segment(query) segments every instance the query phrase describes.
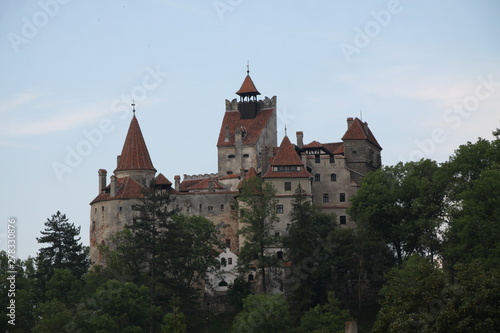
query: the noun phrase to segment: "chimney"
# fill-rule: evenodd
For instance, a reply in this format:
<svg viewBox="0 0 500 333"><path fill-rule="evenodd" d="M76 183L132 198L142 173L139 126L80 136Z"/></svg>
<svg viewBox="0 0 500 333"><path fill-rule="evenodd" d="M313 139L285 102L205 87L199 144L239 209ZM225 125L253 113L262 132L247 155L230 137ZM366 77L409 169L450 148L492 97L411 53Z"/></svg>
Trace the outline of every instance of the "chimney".
<svg viewBox="0 0 500 333"><path fill-rule="evenodd" d="M178 191L179 191L180 187L180 181L181 177L179 175L175 175L174 178L175 190Z"/></svg>
<svg viewBox="0 0 500 333"><path fill-rule="evenodd" d="M353 118L352 117L348 117L347 120L348 129L350 128L353 122Z"/></svg>
<svg viewBox="0 0 500 333"><path fill-rule="evenodd" d="M303 132L301 131L297 131L299 132L296 132L297 145L299 148L303 148Z"/></svg>
<svg viewBox="0 0 500 333"><path fill-rule="evenodd" d="M117 186L116 181L117 180L116 176L113 175L109 178L111 178L110 191L110 197L115 197L116 195L116 190Z"/></svg>
<svg viewBox="0 0 500 333"><path fill-rule="evenodd" d="M355 322L346 322L345 325L345 333L357 333L357 323Z"/></svg>
<svg viewBox="0 0 500 333"><path fill-rule="evenodd" d="M106 184L107 172L105 169L99 169L98 171L99 189L99 193L100 193L106 188Z"/></svg>
<svg viewBox="0 0 500 333"><path fill-rule="evenodd" d="M117 155L117 167L118 167L121 155Z"/></svg>

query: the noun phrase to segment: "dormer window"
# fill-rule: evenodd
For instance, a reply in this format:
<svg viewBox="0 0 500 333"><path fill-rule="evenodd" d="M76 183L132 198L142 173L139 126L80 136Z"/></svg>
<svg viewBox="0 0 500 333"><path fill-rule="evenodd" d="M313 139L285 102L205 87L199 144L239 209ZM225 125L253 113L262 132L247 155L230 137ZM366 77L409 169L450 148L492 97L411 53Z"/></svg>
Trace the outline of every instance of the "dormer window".
<svg viewBox="0 0 500 333"><path fill-rule="evenodd" d="M301 166L273 166L273 171L282 172L294 172L301 171Z"/></svg>

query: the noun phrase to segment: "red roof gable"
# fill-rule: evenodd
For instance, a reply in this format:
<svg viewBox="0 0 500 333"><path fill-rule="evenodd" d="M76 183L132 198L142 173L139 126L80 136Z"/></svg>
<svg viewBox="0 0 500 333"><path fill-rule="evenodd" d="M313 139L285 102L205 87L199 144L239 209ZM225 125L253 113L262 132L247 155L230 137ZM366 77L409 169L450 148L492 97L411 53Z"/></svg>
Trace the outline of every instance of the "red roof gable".
<svg viewBox="0 0 500 333"><path fill-rule="evenodd" d="M368 126L366 122L363 123L359 118L355 118L342 138L342 140L367 140L377 147L381 149L382 148L377 141Z"/></svg>
<svg viewBox="0 0 500 333"><path fill-rule="evenodd" d="M144 187L133 179L129 177L116 178L116 195L113 197L111 197L109 192L110 185L107 186L104 192L99 194L91 203L92 204L96 202L108 200L119 199L139 199L144 197L142 192Z"/></svg>
<svg viewBox="0 0 500 333"><path fill-rule="evenodd" d="M285 136L274 158L271 163L271 166L264 176L264 178L307 178L311 176L307 171L304 166L300 158L295 150L295 146L292 144L287 136ZM278 171L273 167L279 167L282 166L295 166L300 167L300 171Z"/></svg>
<svg viewBox="0 0 500 333"><path fill-rule="evenodd" d="M236 93L237 94L241 96L254 95L260 95L260 93L255 86L249 74L247 74L240 88Z"/></svg>
<svg viewBox="0 0 500 333"><path fill-rule="evenodd" d="M134 115L131 121L129 128L116 170L114 171L133 170L151 170L157 172L153 165L145 142L137 119Z"/></svg>
<svg viewBox="0 0 500 333"><path fill-rule="evenodd" d="M264 129L268 123L274 112L275 108L270 108L261 110L258 112L255 119L240 119L240 112L232 111L225 112L219 136L217 146L231 146L235 145L235 132L238 128L246 132L246 134L242 140L242 144L255 144L260 137ZM226 126L228 127L229 133L228 141L225 141Z"/></svg>
<svg viewBox="0 0 500 333"><path fill-rule="evenodd" d="M161 172L155 179L155 184L160 185L172 185L172 184Z"/></svg>

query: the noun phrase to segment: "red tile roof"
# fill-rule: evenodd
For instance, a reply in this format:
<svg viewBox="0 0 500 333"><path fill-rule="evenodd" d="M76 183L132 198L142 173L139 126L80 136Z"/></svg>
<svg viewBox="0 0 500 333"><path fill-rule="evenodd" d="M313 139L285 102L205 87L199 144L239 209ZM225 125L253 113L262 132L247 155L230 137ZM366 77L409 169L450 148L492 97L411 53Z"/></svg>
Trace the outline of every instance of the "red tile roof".
<svg viewBox="0 0 500 333"><path fill-rule="evenodd" d="M327 143L323 144L323 147L326 149L331 153L335 155L338 154L343 154L344 152L344 147L343 142L338 142L334 143Z"/></svg>
<svg viewBox="0 0 500 333"><path fill-rule="evenodd" d="M363 123L359 118L355 118L342 138L342 140L367 140L377 147L381 149L382 148L377 141L368 126L366 122Z"/></svg>
<svg viewBox="0 0 500 333"><path fill-rule="evenodd" d="M285 136L274 158L271 163L271 166L264 176L264 178L307 178L311 176L307 171L304 166L302 162L295 149L295 146L292 144L287 136ZM300 171L273 171L275 166L300 166Z"/></svg>
<svg viewBox="0 0 500 333"><path fill-rule="evenodd" d="M160 185L172 185L172 183L161 173L159 173L157 177L156 175L155 182L155 184Z"/></svg>
<svg viewBox="0 0 500 333"><path fill-rule="evenodd" d="M118 164L118 165L115 171L132 170L151 170L157 172L153 165L146 145L137 119L134 115L131 121L129 128Z"/></svg>
<svg viewBox="0 0 500 333"><path fill-rule="evenodd" d="M188 188L188 191L195 190L220 190L226 188L220 183L219 183L217 179L213 178L205 178L198 182L192 186Z"/></svg>
<svg viewBox="0 0 500 333"><path fill-rule="evenodd" d="M91 203L91 204L102 201L117 199L139 199L144 197L142 192L143 190L143 186L130 177L116 178L116 194L114 197L110 197L110 185L107 186L104 192L99 194Z"/></svg>
<svg viewBox="0 0 500 333"><path fill-rule="evenodd" d="M256 95L260 95L260 93L255 86L249 74L247 74L240 88L236 93L237 94L241 96Z"/></svg>
<svg viewBox="0 0 500 333"><path fill-rule="evenodd" d="M240 112L232 111L225 112L217 144L218 147L225 146L233 146L235 143L235 133L236 129L244 130L246 133L242 140L242 144L255 144L260 137L264 129L268 123L275 110L273 107L268 109L263 109L258 112L255 119L240 119ZM227 125L229 132L229 140L225 142L225 129Z"/></svg>
<svg viewBox="0 0 500 333"><path fill-rule="evenodd" d="M238 174L232 173L234 174L229 174L219 178L219 180L224 180L238 178L242 175Z"/></svg>

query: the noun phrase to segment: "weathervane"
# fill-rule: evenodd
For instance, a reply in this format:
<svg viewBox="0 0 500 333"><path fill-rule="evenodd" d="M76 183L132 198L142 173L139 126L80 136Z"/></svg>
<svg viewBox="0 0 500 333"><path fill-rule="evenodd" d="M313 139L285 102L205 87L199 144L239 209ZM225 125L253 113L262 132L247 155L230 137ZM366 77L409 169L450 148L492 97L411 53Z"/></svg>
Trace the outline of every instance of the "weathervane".
<svg viewBox="0 0 500 333"><path fill-rule="evenodd" d="M285 131L285 136L287 136L287 129L286 124L284 129Z"/></svg>
<svg viewBox="0 0 500 333"><path fill-rule="evenodd" d="M135 117L135 100L133 100L131 105L133 108L133 113Z"/></svg>
<svg viewBox="0 0 500 333"><path fill-rule="evenodd" d="M249 73L249 60L247 60L247 76Z"/></svg>

